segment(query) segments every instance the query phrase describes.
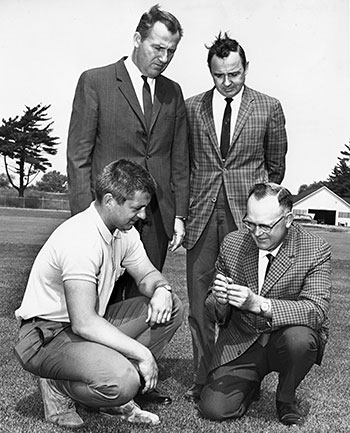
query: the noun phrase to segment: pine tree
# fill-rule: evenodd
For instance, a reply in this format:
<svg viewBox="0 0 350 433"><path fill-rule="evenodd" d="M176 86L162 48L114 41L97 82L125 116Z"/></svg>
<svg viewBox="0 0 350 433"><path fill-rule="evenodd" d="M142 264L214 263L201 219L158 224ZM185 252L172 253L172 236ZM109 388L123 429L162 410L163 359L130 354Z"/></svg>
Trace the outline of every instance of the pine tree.
<svg viewBox="0 0 350 433"><path fill-rule="evenodd" d="M48 167L52 166L44 154L54 155L57 153L58 137L51 137L53 123L46 113L50 106L44 106L40 104L32 108L26 106L26 109L21 117L9 118L8 120L2 119L2 124L0 127L0 153L4 158L5 168L10 184L17 190L20 197L24 197L24 191L40 172L45 172ZM18 179L17 185L12 175L13 173L17 175ZM46 123L46 126L41 125Z"/></svg>
<svg viewBox="0 0 350 433"><path fill-rule="evenodd" d="M341 197L350 197L350 168L349 164L350 154L350 145L345 145L347 150L341 151L342 157L338 157L339 162L337 164L333 169L327 180L327 186L334 192Z"/></svg>

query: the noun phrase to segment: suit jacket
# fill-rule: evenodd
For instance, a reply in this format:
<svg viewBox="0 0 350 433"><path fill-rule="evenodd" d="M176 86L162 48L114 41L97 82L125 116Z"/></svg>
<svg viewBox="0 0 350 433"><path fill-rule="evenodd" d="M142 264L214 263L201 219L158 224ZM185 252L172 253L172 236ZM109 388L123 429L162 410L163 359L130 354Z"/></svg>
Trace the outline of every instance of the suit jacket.
<svg viewBox="0 0 350 433"><path fill-rule="evenodd" d="M213 211L220 187L224 184L231 212L237 226L243 228L241 221L245 212L247 198L250 187L256 183L267 181L280 183L284 177L285 167L285 156L287 149L287 140L285 128L285 119L279 100L245 87L243 91L242 99L230 147L225 161L222 160L212 112L212 105L213 89L185 100L189 125L190 165L190 203L188 219L186 223L186 237L184 246L189 249L193 247L202 233Z"/></svg>
<svg viewBox="0 0 350 433"><path fill-rule="evenodd" d="M212 368L216 368L236 358L246 351L259 337L262 332L273 332L285 326L301 325L310 327L319 333L320 341L318 363L320 363L329 332L329 321L327 317L331 295L330 264L331 253L329 244L320 237L307 231L302 227L293 223L284 241L273 262L262 287L261 295L272 300L272 321L260 316L228 305L225 319L221 323L212 361ZM246 286L258 294L258 249L250 234L236 231L227 235L222 244L216 265L217 271L232 278L234 283ZM211 308L216 305L214 297L211 293L207 299L207 305Z"/></svg>
<svg viewBox="0 0 350 433"><path fill-rule="evenodd" d="M158 184L156 193L164 225L169 238L173 237L174 215L187 216L189 185L189 166L186 112L181 87L176 83L160 75L156 80L152 119L149 133L148 133L143 113L124 63L125 57L115 63L107 66L86 71L80 77L74 99L69 131L67 157L71 209L74 214L87 208L93 199L94 184L96 176L108 163L121 158L131 159L145 167L153 176Z"/></svg>

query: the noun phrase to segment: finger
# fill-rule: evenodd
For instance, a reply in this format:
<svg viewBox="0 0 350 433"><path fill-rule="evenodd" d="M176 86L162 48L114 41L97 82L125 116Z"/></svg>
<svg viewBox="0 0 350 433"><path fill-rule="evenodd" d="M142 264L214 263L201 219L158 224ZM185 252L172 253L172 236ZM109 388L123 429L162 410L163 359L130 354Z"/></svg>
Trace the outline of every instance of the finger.
<svg viewBox="0 0 350 433"><path fill-rule="evenodd" d="M148 304L148 309L147 314L146 323L150 323L149 322L152 316L152 308L150 304Z"/></svg>

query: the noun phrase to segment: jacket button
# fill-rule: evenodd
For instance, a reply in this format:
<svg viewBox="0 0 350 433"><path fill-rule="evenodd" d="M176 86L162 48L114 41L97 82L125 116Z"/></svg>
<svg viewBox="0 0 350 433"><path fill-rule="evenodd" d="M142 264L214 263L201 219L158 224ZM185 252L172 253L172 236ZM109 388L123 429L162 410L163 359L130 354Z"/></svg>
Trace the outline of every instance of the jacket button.
<svg viewBox="0 0 350 433"><path fill-rule="evenodd" d="M214 197L210 200L214 203L215 203L217 199Z"/></svg>

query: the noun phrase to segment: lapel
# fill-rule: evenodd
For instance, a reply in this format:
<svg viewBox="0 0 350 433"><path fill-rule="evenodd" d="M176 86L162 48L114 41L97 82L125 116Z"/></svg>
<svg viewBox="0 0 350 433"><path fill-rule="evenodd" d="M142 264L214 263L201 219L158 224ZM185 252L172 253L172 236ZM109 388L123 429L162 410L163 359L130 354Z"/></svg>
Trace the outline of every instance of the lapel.
<svg viewBox="0 0 350 433"><path fill-rule="evenodd" d="M238 114L234 132L232 139L231 144L229 151L231 151L235 142L239 136L241 132L244 125L252 112L253 106L252 102L254 101L254 97L251 91L248 87L244 87L241 103Z"/></svg>
<svg viewBox="0 0 350 433"><path fill-rule="evenodd" d="M214 120L213 115L212 104L213 94L214 88L204 94L201 105L200 111L206 130L207 131L211 141L212 142L217 153L221 160L221 155L217 136L215 128Z"/></svg>
<svg viewBox="0 0 350 433"><path fill-rule="evenodd" d="M295 227L291 226L285 239L273 262L266 278L262 286L261 295L264 297L283 276L286 272L293 264L295 260L295 237L294 228Z"/></svg>
<svg viewBox="0 0 350 433"><path fill-rule="evenodd" d="M243 268L246 279L247 285L249 287L253 290L254 293L258 294L258 269L259 251L250 235L251 234L247 234L249 237L247 245L247 249L245 258L243 262Z"/></svg>
<svg viewBox="0 0 350 433"><path fill-rule="evenodd" d="M126 68L124 64L125 57L116 63L116 74L117 86L116 90L121 92L135 113L142 123L145 129L146 129L145 119L139 102L137 97L129 75Z"/></svg>
<svg viewBox="0 0 350 433"><path fill-rule="evenodd" d="M164 100L166 91L166 86L160 75L156 79L154 97L152 115L150 129L150 133L158 116Z"/></svg>

